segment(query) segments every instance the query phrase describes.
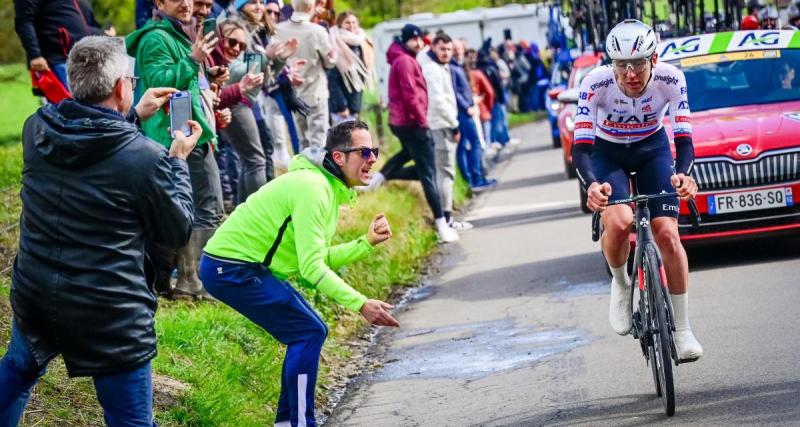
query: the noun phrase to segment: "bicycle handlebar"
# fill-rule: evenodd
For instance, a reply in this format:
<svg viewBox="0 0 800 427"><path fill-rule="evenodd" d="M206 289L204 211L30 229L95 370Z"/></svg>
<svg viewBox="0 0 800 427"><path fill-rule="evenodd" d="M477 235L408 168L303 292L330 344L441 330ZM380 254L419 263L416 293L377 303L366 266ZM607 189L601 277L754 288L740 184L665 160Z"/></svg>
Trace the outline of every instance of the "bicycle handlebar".
<svg viewBox="0 0 800 427"><path fill-rule="evenodd" d="M625 199L609 202L606 206L636 203L645 203L649 200L679 196L677 192L672 192L670 193L664 193L649 195L637 195ZM701 220L699 212L697 208L695 200L691 199L687 202L690 213L689 216L691 221L692 229L696 230L700 227ZM600 237L600 211L594 211L592 218L592 240L596 243Z"/></svg>

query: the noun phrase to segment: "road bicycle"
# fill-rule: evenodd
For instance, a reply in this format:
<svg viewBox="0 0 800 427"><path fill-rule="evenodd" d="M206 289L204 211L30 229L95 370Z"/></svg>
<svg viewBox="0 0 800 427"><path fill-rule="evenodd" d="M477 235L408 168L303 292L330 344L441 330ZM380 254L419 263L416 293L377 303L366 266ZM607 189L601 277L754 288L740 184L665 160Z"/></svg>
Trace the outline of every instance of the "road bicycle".
<svg viewBox="0 0 800 427"><path fill-rule="evenodd" d="M681 362L678 358L673 335L675 331L673 310L662 257L652 234L650 223L650 212L647 205L649 200L677 197L677 192L646 195L639 195L635 188L635 180L632 179L633 197L607 203L611 205L635 204L635 214L636 246L633 259L634 275L630 293L630 303L633 308L634 291L638 283L639 294L638 309L632 313L632 337L639 340L644 358L651 367L657 396L661 397L666 415L671 417L675 411L675 403L672 361L677 367ZM601 235L600 216L599 212L594 212L592 222L592 241L598 241ZM690 200L688 204L693 228L699 227L700 217L694 201Z"/></svg>

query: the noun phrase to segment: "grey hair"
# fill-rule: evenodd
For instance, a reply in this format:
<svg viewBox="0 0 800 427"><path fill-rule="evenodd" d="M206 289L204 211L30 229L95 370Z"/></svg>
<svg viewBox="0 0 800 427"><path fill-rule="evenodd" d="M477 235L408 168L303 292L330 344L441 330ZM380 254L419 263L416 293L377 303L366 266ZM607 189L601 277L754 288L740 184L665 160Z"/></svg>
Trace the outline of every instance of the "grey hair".
<svg viewBox="0 0 800 427"><path fill-rule="evenodd" d="M299 12L304 12L310 9L316 5L316 2L313 0L292 0L291 3L293 9Z"/></svg>
<svg viewBox="0 0 800 427"><path fill-rule="evenodd" d="M68 84L75 99L87 103L99 103L110 97L118 80L128 75L130 64L125 48L124 39L116 37L96 36L88 36L77 42L70 52L67 63Z"/></svg>

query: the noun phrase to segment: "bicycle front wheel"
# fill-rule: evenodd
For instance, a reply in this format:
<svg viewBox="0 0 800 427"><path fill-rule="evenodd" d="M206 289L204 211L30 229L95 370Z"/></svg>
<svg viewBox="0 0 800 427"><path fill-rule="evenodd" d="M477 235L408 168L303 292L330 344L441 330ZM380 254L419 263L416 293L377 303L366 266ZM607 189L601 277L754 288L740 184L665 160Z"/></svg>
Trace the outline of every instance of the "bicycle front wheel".
<svg viewBox="0 0 800 427"><path fill-rule="evenodd" d="M660 391L659 395L662 399L666 416L674 416L675 404L670 337L671 331L667 321L668 315L667 297L665 293L666 289L662 266L655 247L651 246L645 251L644 260L646 283L650 318L649 325L651 329L653 342L652 351L654 368L657 373L657 386Z"/></svg>

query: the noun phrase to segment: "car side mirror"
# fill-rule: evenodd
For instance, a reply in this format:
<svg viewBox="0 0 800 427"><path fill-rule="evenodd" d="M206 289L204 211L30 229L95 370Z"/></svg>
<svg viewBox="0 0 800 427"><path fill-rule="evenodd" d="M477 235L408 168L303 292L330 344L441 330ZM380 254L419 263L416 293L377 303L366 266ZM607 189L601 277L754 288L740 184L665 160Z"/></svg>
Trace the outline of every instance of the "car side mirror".
<svg viewBox="0 0 800 427"><path fill-rule="evenodd" d="M577 104L579 97L579 89L573 88L572 89L568 89L561 92L557 97L557 101L567 104Z"/></svg>

